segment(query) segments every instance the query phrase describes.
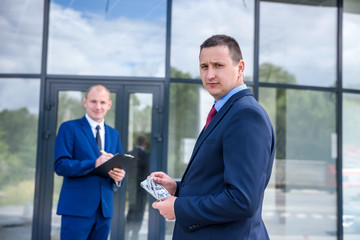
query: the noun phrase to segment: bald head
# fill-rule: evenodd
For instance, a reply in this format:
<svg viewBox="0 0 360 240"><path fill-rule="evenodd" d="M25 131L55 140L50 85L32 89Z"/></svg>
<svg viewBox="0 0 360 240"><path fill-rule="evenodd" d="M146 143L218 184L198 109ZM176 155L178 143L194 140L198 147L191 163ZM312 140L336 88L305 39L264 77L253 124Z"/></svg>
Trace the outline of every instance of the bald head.
<svg viewBox="0 0 360 240"><path fill-rule="evenodd" d="M104 86L100 84L96 84L98 85L94 85L88 88L85 95L85 99L87 99L90 91L94 91L100 93L98 92L105 91L106 91L109 97L110 100L110 91Z"/></svg>

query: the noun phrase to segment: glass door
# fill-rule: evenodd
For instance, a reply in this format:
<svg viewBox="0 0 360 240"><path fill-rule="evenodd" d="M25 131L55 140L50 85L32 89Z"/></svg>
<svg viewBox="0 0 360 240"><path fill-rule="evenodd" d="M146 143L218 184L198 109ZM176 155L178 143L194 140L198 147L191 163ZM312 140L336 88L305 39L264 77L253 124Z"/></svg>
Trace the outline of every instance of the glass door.
<svg viewBox="0 0 360 240"><path fill-rule="evenodd" d="M112 106L105 117L105 122L120 132L123 151L134 155L137 159L137 164L126 169L127 175L121 188L114 193L114 215L112 219L112 226L109 239L161 239L164 221L156 211L149 207L149 202L153 201L140 187L139 182L147 177L151 171L161 170L163 166L162 155L163 144L162 137L163 116L162 111L162 85L157 84L111 81L107 82L101 81L101 83L109 89L111 93ZM55 215L63 178L55 174L53 170L53 152L56 135L60 125L65 121L84 117L85 111L82 103L87 87L100 83L92 81L77 81L49 80L47 86L46 108L44 126L48 129L45 134L41 152L47 162L47 170L39 174L41 179L46 182L45 186L39 187L38 192L45 192L41 195L36 207L48 206L43 215L39 216L36 224L43 227L34 228L33 238L43 237L53 240L60 239L61 216ZM52 194L52 198L44 197Z"/></svg>
<svg viewBox="0 0 360 240"><path fill-rule="evenodd" d="M134 165L132 165L127 169L126 186L126 199L125 210L126 214L125 235L125 240L130 240L147 239L148 231L148 221L149 217L148 210L148 198L147 194L140 186L140 182L144 180L149 175L150 169L151 130L151 122L153 95L150 93L130 93L129 102L128 133L127 152L132 155L137 159Z"/></svg>

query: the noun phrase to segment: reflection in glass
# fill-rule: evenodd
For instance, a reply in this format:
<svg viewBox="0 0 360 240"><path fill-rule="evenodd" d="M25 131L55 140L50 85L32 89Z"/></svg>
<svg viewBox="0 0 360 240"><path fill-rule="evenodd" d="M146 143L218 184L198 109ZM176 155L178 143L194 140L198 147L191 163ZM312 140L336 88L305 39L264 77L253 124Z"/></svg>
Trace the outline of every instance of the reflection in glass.
<svg viewBox="0 0 360 240"><path fill-rule="evenodd" d="M211 108L214 100L206 91L201 84L171 83L170 88L169 126L168 141L168 174L174 178L181 178L190 159L195 142L198 136L205 124L207 115Z"/></svg>
<svg viewBox="0 0 360 240"><path fill-rule="evenodd" d="M144 93L130 93L129 114L128 139L128 153L134 156L137 161L128 168L126 176L127 186L126 218L125 235L125 240L130 240L147 239L148 231L148 195L146 191L140 187L140 182L147 178L150 173L150 156L149 151L151 148L151 123L153 106L152 105L152 94Z"/></svg>
<svg viewBox="0 0 360 240"><path fill-rule="evenodd" d="M0 239L31 239L31 235L33 211L33 206L35 183L35 172L37 141L40 88L40 79L0 79Z"/></svg>
<svg viewBox="0 0 360 240"><path fill-rule="evenodd" d="M200 78L199 69L199 48L203 41L215 34L226 34L235 38L238 42L242 51L245 62L245 81L252 81L253 66L254 32L254 0L230 1L223 1L201 0L197 1L189 0L174 0L172 4L171 59L172 72L177 71L183 73L179 76L170 75L174 78Z"/></svg>
<svg viewBox="0 0 360 240"><path fill-rule="evenodd" d="M262 1L260 5L260 46L259 53L260 75L259 81L264 82L282 83L304 85L322 86L327 87L332 86L336 86L336 31L337 9L335 0L329 0L324 5L323 1L318 1L320 5L305 5Z"/></svg>
<svg viewBox="0 0 360 240"><path fill-rule="evenodd" d="M85 91L58 91L57 119L56 132L57 132L61 124L66 121L81 118L85 115L86 111L83 105L83 99L85 95ZM56 215L56 211L60 194L63 178L54 173L54 182L52 210L51 229L51 239L53 240L60 239L61 216ZM112 101L112 106L105 116L105 120L106 124L114 128L115 119L116 97L116 93L110 93L110 98Z"/></svg>
<svg viewBox="0 0 360 240"><path fill-rule="evenodd" d="M276 158L273 169L272 177L265 195L263 211L263 217L271 239L321 239L336 240L336 211L337 211L335 164L337 157L337 146L335 109L336 97L335 93L298 90L275 89L261 88L259 92L260 102L268 112L276 132L277 143L276 150Z"/></svg>
<svg viewBox="0 0 360 240"><path fill-rule="evenodd" d="M360 35L360 2L352 0L344 0L343 28L343 51L342 55L343 59L343 86L346 88L353 88L360 89L360 83L359 79L360 71L360 41L359 43Z"/></svg>
<svg viewBox="0 0 360 240"><path fill-rule="evenodd" d="M0 48L0 73L40 73L41 67L42 34L43 24L43 0L12 0L10 1L1 1L0 14L1 41Z"/></svg>
<svg viewBox="0 0 360 240"><path fill-rule="evenodd" d="M49 73L70 74L103 75L140 76L165 77L165 48L166 26L166 1L155 0L123 1L87 0L89 1L51 0L50 5L48 68Z"/></svg>
<svg viewBox="0 0 360 240"><path fill-rule="evenodd" d="M344 240L351 240L360 239L360 165L360 130L359 126L360 118L360 96L356 94L344 94L343 97L343 167L342 174L343 172L343 218Z"/></svg>

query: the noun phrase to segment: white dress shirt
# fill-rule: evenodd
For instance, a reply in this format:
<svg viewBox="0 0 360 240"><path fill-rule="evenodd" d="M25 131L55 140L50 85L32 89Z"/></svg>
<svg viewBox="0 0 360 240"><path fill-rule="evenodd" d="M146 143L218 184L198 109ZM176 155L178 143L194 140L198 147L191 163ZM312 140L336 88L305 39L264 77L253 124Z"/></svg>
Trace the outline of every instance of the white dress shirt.
<svg viewBox="0 0 360 240"><path fill-rule="evenodd" d="M96 128L99 124L100 128L100 131L99 129L101 141L101 149L105 150L105 134L104 123L104 119L99 123L95 121L88 116L88 114L85 115L85 116L89 123L91 127L92 133L93 131L94 138L96 138Z"/></svg>

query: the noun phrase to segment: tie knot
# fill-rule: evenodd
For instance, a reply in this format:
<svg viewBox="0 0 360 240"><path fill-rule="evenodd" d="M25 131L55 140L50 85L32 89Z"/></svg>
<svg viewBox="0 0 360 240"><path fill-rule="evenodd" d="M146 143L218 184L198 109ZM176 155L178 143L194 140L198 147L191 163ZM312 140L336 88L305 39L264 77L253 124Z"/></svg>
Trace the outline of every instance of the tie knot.
<svg viewBox="0 0 360 240"><path fill-rule="evenodd" d="M96 127L97 132L96 130L96 136L95 136L98 148L100 149L98 150L102 150L102 146L100 134L100 130L99 132L100 127L98 124Z"/></svg>
<svg viewBox="0 0 360 240"><path fill-rule="evenodd" d="M209 117L210 116L213 118L217 112L217 111L214 106L213 106L210 111L209 113Z"/></svg>
<svg viewBox="0 0 360 240"><path fill-rule="evenodd" d="M214 104L210 111L208 115L205 127L205 130L209 124L217 112L217 111L214 106Z"/></svg>

